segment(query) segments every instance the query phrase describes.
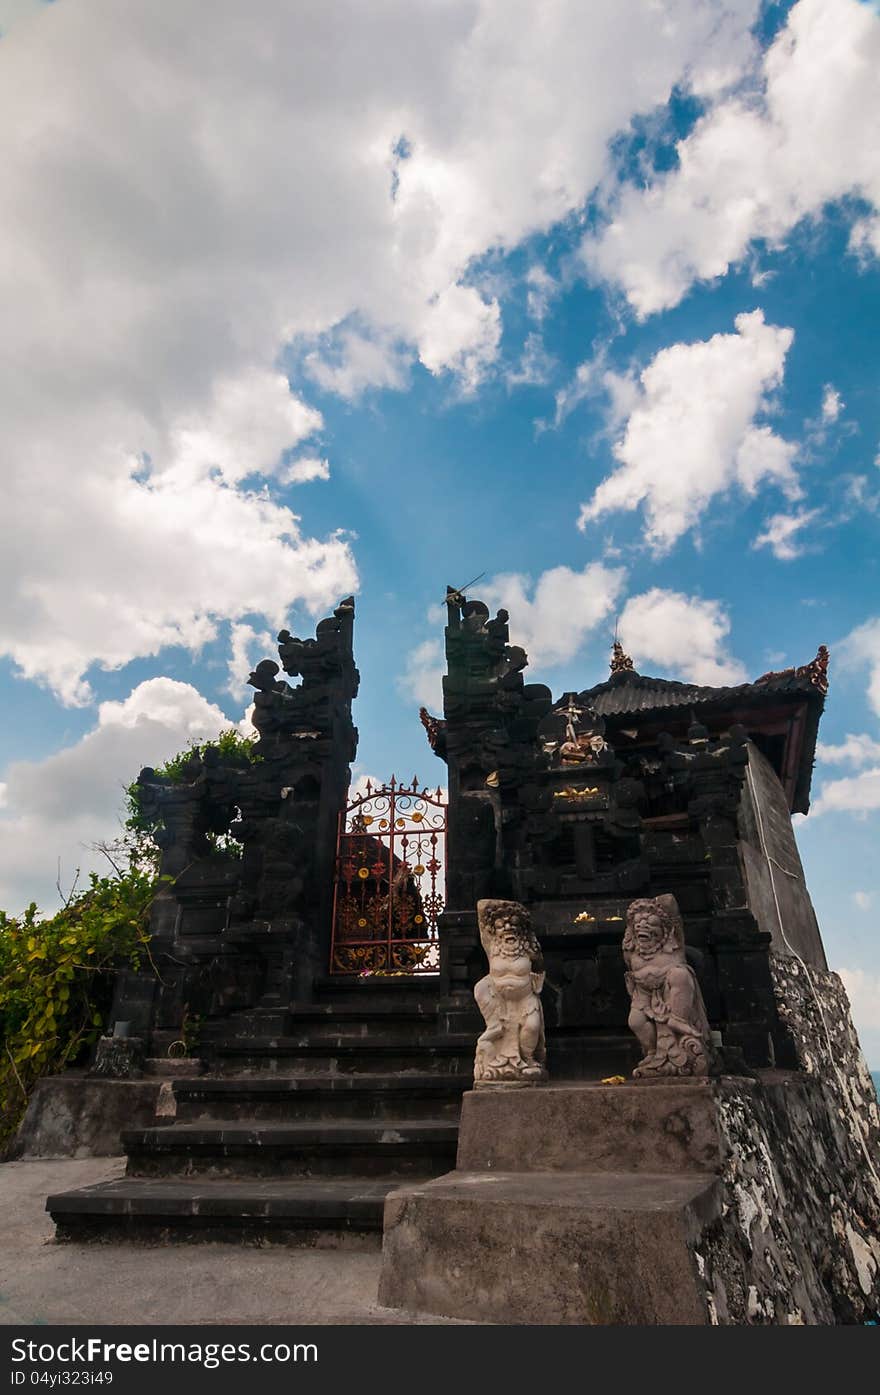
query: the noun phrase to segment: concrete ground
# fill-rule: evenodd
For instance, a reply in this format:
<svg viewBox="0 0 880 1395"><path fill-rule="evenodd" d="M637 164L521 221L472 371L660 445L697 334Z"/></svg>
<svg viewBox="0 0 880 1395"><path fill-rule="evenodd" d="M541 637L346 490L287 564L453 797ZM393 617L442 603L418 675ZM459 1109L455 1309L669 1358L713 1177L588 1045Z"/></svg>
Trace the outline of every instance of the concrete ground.
<svg viewBox="0 0 880 1395"><path fill-rule="evenodd" d="M96 1158L84 1160L32 1160L0 1164L0 1325L67 1324L406 1324L447 1322L379 1307L376 1300L381 1260L379 1251L215 1244L211 1243L167 1246L55 1243L53 1223L44 1209L47 1194L118 1177L123 1173L124 1159Z"/></svg>

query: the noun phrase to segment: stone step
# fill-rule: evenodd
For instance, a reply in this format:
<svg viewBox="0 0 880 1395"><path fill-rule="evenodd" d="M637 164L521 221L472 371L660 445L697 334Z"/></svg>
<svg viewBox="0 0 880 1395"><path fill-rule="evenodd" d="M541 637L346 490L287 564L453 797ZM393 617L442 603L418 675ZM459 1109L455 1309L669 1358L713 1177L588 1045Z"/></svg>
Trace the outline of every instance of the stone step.
<svg viewBox="0 0 880 1395"><path fill-rule="evenodd" d="M429 1001L440 996L440 975L424 974L409 976L392 976L328 975L317 977L313 982L313 990L317 1001L350 1000L366 1003L384 1001L396 1002L409 1001Z"/></svg>
<svg viewBox="0 0 880 1395"><path fill-rule="evenodd" d="M285 1018L282 1034L290 1037L317 1042L324 1040L362 1040L379 1034L385 1039L407 1044L420 1034L432 1030L437 1018L437 1003L425 1003L420 1000L380 1001L365 1003L356 999L304 1004L293 1004Z"/></svg>
<svg viewBox="0 0 880 1395"><path fill-rule="evenodd" d="M515 1172L524 1169L599 1173L702 1174L721 1170L726 1155L719 1128L715 1081L706 1078L660 1079L649 1081L628 1081L620 1085L553 1082L539 1089L517 1091L514 1103L509 1092L471 1091L463 1099L458 1167L468 1171Z"/></svg>
<svg viewBox="0 0 880 1395"><path fill-rule="evenodd" d="M177 1121L255 1119L323 1120L333 1118L459 1118L462 1093L471 1087L470 1075L432 1073L407 1075L326 1075L282 1076L269 1074L240 1077L204 1077L174 1081Z"/></svg>
<svg viewBox="0 0 880 1395"><path fill-rule="evenodd" d="M377 1073L386 1075L392 1072L424 1073L433 1071L460 1073L472 1071L475 1039L471 1034L439 1037L428 1035L414 1036L403 1042L391 1032L375 1031L363 1038L345 1034L317 1038L307 1032L270 1038L253 1039L245 1037L224 1038L213 1043L209 1051L213 1065L221 1071L264 1070L290 1075L303 1074Z"/></svg>
<svg viewBox="0 0 880 1395"><path fill-rule="evenodd" d="M316 1039L331 1036L362 1037L380 1030L385 1034L408 1040L414 1032L434 1026L438 1011L436 1001L425 1001L422 995L390 999L355 994L350 996L306 1003L294 1003L282 1008L260 1008L236 1014L226 1021L209 1024L203 1035L203 1043L208 1044L231 1036L248 1039L307 1034Z"/></svg>
<svg viewBox="0 0 880 1395"><path fill-rule="evenodd" d="M289 1011L290 1019L318 1022L329 1019L365 1021L378 1021L398 1018L415 1022L436 1019L438 1010L436 1001L426 1002L420 998L393 1000L361 1000L355 999L325 1000L312 1003L291 1003Z"/></svg>
<svg viewBox="0 0 880 1395"><path fill-rule="evenodd" d="M49 1196L45 1206L55 1223L58 1240L144 1240L159 1243L175 1242L264 1240L292 1244L355 1244L372 1248L380 1247L384 1197L401 1182L399 1177L374 1177L366 1179L344 1177L329 1179L158 1179L126 1178Z"/></svg>
<svg viewBox="0 0 880 1395"><path fill-rule="evenodd" d="M702 1325L708 1322L707 1308L698 1284L693 1241L719 1214L720 1187L714 1174L557 1171L457 1171L425 1183L408 1183L387 1195L379 1303L410 1311L510 1324L639 1325Z"/></svg>
<svg viewBox="0 0 880 1395"><path fill-rule="evenodd" d="M416 1120L332 1120L320 1122L292 1122L249 1120L183 1123L123 1132L122 1141L128 1156L127 1176L133 1177L213 1175L234 1177L345 1176L351 1177L436 1175L454 1166L458 1134L457 1121L442 1118Z"/></svg>

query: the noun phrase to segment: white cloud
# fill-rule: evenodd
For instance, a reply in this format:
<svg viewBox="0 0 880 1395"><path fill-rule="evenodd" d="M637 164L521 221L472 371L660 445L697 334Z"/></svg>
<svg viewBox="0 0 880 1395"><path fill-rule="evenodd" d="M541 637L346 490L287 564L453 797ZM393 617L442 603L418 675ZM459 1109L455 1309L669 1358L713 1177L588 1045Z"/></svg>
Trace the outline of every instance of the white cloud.
<svg viewBox="0 0 880 1395"><path fill-rule="evenodd" d="M89 845L118 835L123 814L124 790L145 763L156 767L195 740L211 739L230 724L223 713L188 684L166 678L153 678L138 685L125 700L100 703L95 727L74 744L40 761L11 762L5 773L7 798L0 814L0 906L15 915L33 898L44 911L57 904L56 877L65 891L69 891L77 868L81 869L81 885L90 870L109 870L106 860Z"/></svg>
<svg viewBox="0 0 880 1395"><path fill-rule="evenodd" d="M109 669L177 643L195 651L216 636L218 620L253 612L279 628L296 600L313 613L327 609L358 582L349 546L340 536L322 542L302 536L297 516L262 492L237 488L214 476L178 471L175 462L144 475L134 460L121 461L110 447L93 453L82 470L56 473L53 445L43 436L20 450L21 472L10 481L7 494L6 603L0 629L0 648L12 655L24 677L46 680L65 702L83 703L91 697L83 674L92 662Z"/></svg>
<svg viewBox="0 0 880 1395"><path fill-rule="evenodd" d="M853 196L867 201L872 210L853 227L852 248L862 255L880 254L880 87L875 80L880 62L880 18L874 5L855 0L801 0L792 7L785 26L741 89L714 103L677 147L678 165L643 188L628 184L615 199L609 226L585 240L583 254L592 273L619 284L640 318L677 304L695 281L717 278L742 259L756 238L778 246L803 218L818 216L827 204Z"/></svg>
<svg viewBox="0 0 880 1395"><path fill-rule="evenodd" d="M437 373L449 368L458 375L466 392L474 390L495 358L501 334L500 310L497 301L485 302L474 288L457 285L448 288L435 298L425 314L420 345L420 360L430 372Z"/></svg>
<svg viewBox="0 0 880 1395"><path fill-rule="evenodd" d="M860 513L877 513L880 509L880 491L873 490L870 478L863 475L843 475L840 480L844 487L843 498L843 505L838 515L838 522L848 522Z"/></svg>
<svg viewBox="0 0 880 1395"><path fill-rule="evenodd" d="M866 666L869 674L868 687L868 698L874 710L880 715L880 617L875 617L866 621L851 632L838 647L837 654L843 665L850 668Z"/></svg>
<svg viewBox="0 0 880 1395"><path fill-rule="evenodd" d="M608 367L608 346L604 344L597 349L592 358L578 365L570 382L556 392L554 425L558 428L567 417L586 399L602 396L606 397L605 426L608 433L612 434L619 430L639 404L641 395L639 381L634 373L620 373Z"/></svg>
<svg viewBox="0 0 880 1395"><path fill-rule="evenodd" d="M274 658L276 646L274 639L268 632L258 632L248 623L233 623L230 628L230 653L228 663L228 676L225 688L236 699L243 701L253 694L247 680L250 673L263 658Z"/></svg>
<svg viewBox="0 0 880 1395"><path fill-rule="evenodd" d="M433 639L428 639L414 648L407 657L405 669L396 682L403 696L411 698L421 706L425 706L435 714L442 713L443 705L442 678L445 672L445 662L441 641Z"/></svg>
<svg viewBox="0 0 880 1395"><path fill-rule="evenodd" d="M880 742L865 734L847 734L843 742L838 744L817 743L816 752L817 761L829 764L849 764L857 768L865 765L872 761L880 762Z"/></svg>
<svg viewBox="0 0 880 1395"><path fill-rule="evenodd" d="M317 457L300 457L289 464L280 471L278 476L280 484L289 485L295 485L318 480L327 480L331 477L328 459Z"/></svg>
<svg viewBox="0 0 880 1395"><path fill-rule="evenodd" d="M260 736L253 723L253 719L255 710L255 705L252 700L247 707L243 716L235 725L241 735L247 738L254 738Z"/></svg>
<svg viewBox="0 0 880 1395"><path fill-rule="evenodd" d="M589 563L580 573L563 565L543 572L533 586L531 578L519 573L500 574L480 586L479 596L491 610L502 608L509 610L511 643L525 648L532 670L566 662L579 652L589 634L612 614L623 587L626 575L624 569L607 567L600 563Z"/></svg>
<svg viewBox="0 0 880 1395"><path fill-rule="evenodd" d="M0 38L6 36L12 27L33 18L48 0L0 0Z"/></svg>
<svg viewBox="0 0 880 1395"><path fill-rule="evenodd" d="M0 650L68 701L86 701L89 665L116 666L175 642L193 648L247 612L276 625L291 605L323 610L356 584L353 559L341 539L316 540L265 494L259 477L276 480L281 456L319 429L320 417L276 372L287 357L333 390L352 397L369 385L400 386L412 356L434 373L455 372L471 391L499 352L500 307L468 281L475 258L510 249L578 209L608 171L610 137L666 102L674 86L711 93L749 62L757 0L666 0L659 22L646 23L642 0L559 0L540 8L521 0L389 0L378 9L348 0L329 6L280 5L213 0L209 24L198 0L158 8L151 0L52 4L18 22L0 42L0 156L3 168L0 249L0 401L7 538Z"/></svg>
<svg viewBox="0 0 880 1395"><path fill-rule="evenodd" d="M518 573L499 574L480 584L477 595L494 612L502 608L509 611L510 643L525 648L532 671L566 662L579 652L590 633L613 613L627 576L623 568L609 568L600 563L590 563L579 573L564 565L543 572L535 584L529 576ZM402 692L435 713L443 711L442 678L446 670L443 648L439 639L428 639L411 651L397 685ZM434 624L444 622L436 609L429 617Z"/></svg>
<svg viewBox="0 0 880 1395"><path fill-rule="evenodd" d="M755 419L770 406L769 395L781 382L794 331L766 324L761 310L736 316L734 334L717 334L707 341L675 344L659 351L640 376L638 397L613 452L619 464L581 508L580 528L612 511L645 508L647 541L657 555L667 552L682 535L696 525L712 498L736 485L750 495L765 481L777 484L792 499L800 493L793 465L795 447Z"/></svg>
<svg viewBox="0 0 880 1395"><path fill-rule="evenodd" d="M545 318L552 300L559 290L559 283L539 264L533 264L526 273L527 293L527 308L529 316L540 322Z"/></svg>
<svg viewBox="0 0 880 1395"><path fill-rule="evenodd" d="M837 420L845 405L838 391L830 384L826 384L824 389L821 409L823 422L832 423Z"/></svg>
<svg viewBox="0 0 880 1395"><path fill-rule="evenodd" d="M806 551L806 545L798 535L818 517L821 511L817 509L800 509L791 514L779 513L772 516L767 520L765 529L754 539L753 548L769 547L778 560L789 561L800 557Z"/></svg>
<svg viewBox="0 0 880 1395"><path fill-rule="evenodd" d="M543 385L548 381L554 366L554 360L548 353L539 334L531 331L526 338L520 360L515 367L508 370L505 376L508 387L531 386Z"/></svg>
<svg viewBox="0 0 880 1395"><path fill-rule="evenodd" d="M865 769L856 775L827 782L822 785L818 798L811 804L811 815L815 816L830 812L849 812L861 815L880 809L880 765Z"/></svg>
<svg viewBox="0 0 880 1395"><path fill-rule="evenodd" d="M880 974L875 974L860 968L842 968L837 971L845 986L851 1005L853 1018L859 1031L880 1029Z"/></svg>
<svg viewBox="0 0 880 1395"><path fill-rule="evenodd" d="M661 675L668 673L677 678L703 685L735 684L746 681L747 675L743 665L727 653L726 646L731 627L729 617L720 602L656 588L628 600L619 618L618 631L623 646L633 658L637 670L650 673L652 664L660 665Z"/></svg>
<svg viewBox="0 0 880 1395"><path fill-rule="evenodd" d="M389 337L376 334L370 335L348 327L332 336L326 349L309 351L304 358L304 369L308 377L323 389L349 400L356 400L369 388L400 389L404 387L412 361L412 354Z"/></svg>
<svg viewBox="0 0 880 1395"><path fill-rule="evenodd" d="M205 408L193 409L172 425L167 459L155 461L154 475L172 475L181 482L200 481L206 473L217 472L226 483L236 483L250 475L270 476L278 470L283 452L322 429L322 415L291 394L287 379L280 372L252 369L234 378L221 379L213 385L211 402Z"/></svg>

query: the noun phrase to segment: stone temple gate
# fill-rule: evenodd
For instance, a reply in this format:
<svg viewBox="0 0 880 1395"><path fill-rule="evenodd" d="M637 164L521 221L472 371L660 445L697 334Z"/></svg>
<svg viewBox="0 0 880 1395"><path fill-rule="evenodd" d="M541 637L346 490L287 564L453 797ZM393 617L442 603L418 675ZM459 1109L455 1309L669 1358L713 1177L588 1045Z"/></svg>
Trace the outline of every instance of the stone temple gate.
<svg viewBox="0 0 880 1395"><path fill-rule="evenodd" d="M482 971L475 907L483 896L509 896L528 905L539 928L548 971L544 994L551 1067L575 1077L598 1076L626 1063L632 1054L620 952L624 906L635 896L674 893L684 914L688 947L716 1031L750 1066L785 1064L791 1054L785 1028L775 1012L768 958L771 948L826 966L790 823L791 812L806 812L818 725L827 689L827 651L806 665L730 688L713 688L642 676L616 644L608 680L590 689L555 697L543 683L525 682L526 652L510 642L508 615L449 591L443 717L420 713L448 795L448 818L440 790L392 785L347 799L357 736L350 712L360 679L353 658L354 601L349 598L305 640L279 635L279 664L265 659L251 675L259 740L255 763L195 756L181 781L163 781L149 768L139 775L144 805L155 821L167 883L155 905L152 952L160 975L128 973L120 978L114 1012L157 1056L180 1037L184 1012L205 1022L203 1049L278 1026L293 1004L306 1005L350 973L365 999L390 988L381 975L412 973L411 991L436 1009L439 1035L470 1032L477 1024L471 989ZM771 892L768 855L789 869L782 887L784 936ZM209 848L211 833L230 832L243 849L239 859Z"/></svg>
<svg viewBox="0 0 880 1395"><path fill-rule="evenodd" d="M263 660L253 673L256 761L205 752L172 781L141 771L142 803L155 823L164 879L154 905L150 970L119 973L112 1018L126 1025L135 1072L121 1134L128 1161L124 1179L48 1198L60 1237L269 1238L381 1233L385 1200L386 1302L469 1317L479 1293L503 1295L503 1321L660 1321L670 1286L657 1278L670 1255L685 1256L693 1320L750 1321L787 1311L807 1321L860 1320L880 1269L865 1237L880 1208L880 1180L857 1114L878 1126L839 980L829 972L791 827L792 812L807 813L817 731L827 692L827 649L806 664L725 688L646 677L615 642L606 680L562 695L524 677L528 662L508 615L449 589L443 715L420 712L436 768L428 784L349 791L355 747L354 600L345 599L308 640L279 635L279 662ZM622 944L627 907L641 898L674 897L683 922L685 969L702 991L718 1069L701 1083L628 1082L640 1052L629 1021ZM518 902L529 910L543 956L540 983L550 1083L520 1104L471 1089L479 1015L472 990L485 971L476 906L487 898ZM546 1309L540 1308L505 1258L554 1206L562 1228L544 1263ZM461 1255L490 1221L467 1219L500 1167L511 1176L495 1194L496 1249L469 1252L474 1287L458 1282ZM612 1248L599 1264L611 1212L644 1229L638 1281ZM452 1265L443 1283L427 1268L425 1241L445 1207ZM77 1083L76 1109L120 1110L120 1090L101 1092L94 1075ZM679 1238L652 1250L661 1212ZM241 856L217 853L215 834L229 834ZM738 1216L749 1215L753 1236L744 1248ZM498 1271L487 1289L484 1269L493 1255ZM791 1227L785 1195L801 1208Z"/></svg>

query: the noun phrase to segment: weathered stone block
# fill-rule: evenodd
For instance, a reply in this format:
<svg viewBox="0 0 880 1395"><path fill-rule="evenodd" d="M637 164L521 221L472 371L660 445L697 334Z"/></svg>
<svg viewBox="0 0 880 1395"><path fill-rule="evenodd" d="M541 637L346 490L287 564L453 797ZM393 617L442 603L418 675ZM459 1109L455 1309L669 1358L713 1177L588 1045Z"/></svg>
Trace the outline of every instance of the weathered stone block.
<svg viewBox="0 0 880 1395"><path fill-rule="evenodd" d="M162 1083L159 1079L121 1080L86 1077L76 1071L59 1076L47 1077L37 1083L26 1114L10 1151L12 1156L21 1158L115 1156L124 1153L120 1135L123 1129L148 1126L155 1122Z"/></svg>
<svg viewBox="0 0 880 1395"><path fill-rule="evenodd" d="M457 1172L435 1181L391 1193L386 1200L380 1302L387 1306L491 1322L542 1324L707 1324L708 1318L697 1267L688 1243L717 1208L717 1186L712 1176Z"/></svg>
<svg viewBox="0 0 880 1395"><path fill-rule="evenodd" d="M706 1078L674 1083L632 1081L617 1087L586 1082L575 1086L549 1084L538 1090L523 1092L514 1109L496 1092L468 1092L463 1097L457 1164L463 1171L538 1172L542 1171L659 1173L713 1171L720 1167L722 1155L715 1091Z"/></svg>

